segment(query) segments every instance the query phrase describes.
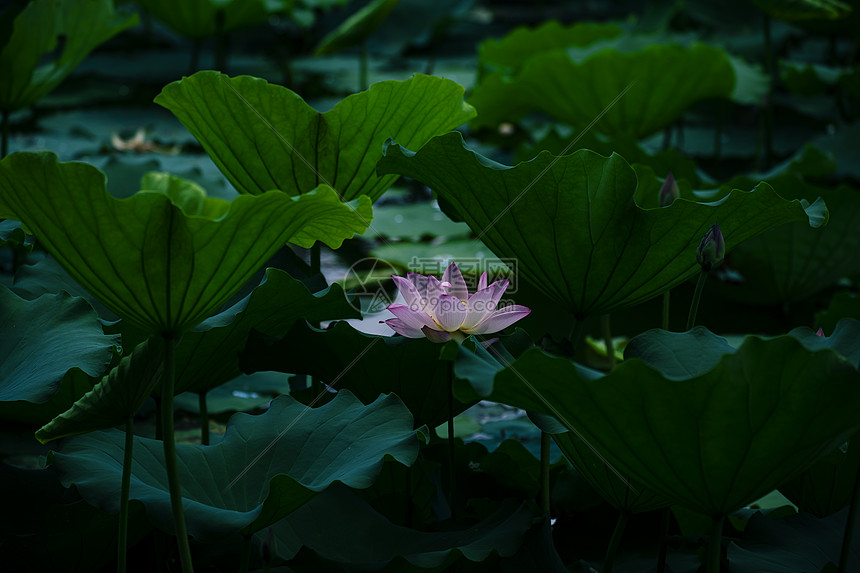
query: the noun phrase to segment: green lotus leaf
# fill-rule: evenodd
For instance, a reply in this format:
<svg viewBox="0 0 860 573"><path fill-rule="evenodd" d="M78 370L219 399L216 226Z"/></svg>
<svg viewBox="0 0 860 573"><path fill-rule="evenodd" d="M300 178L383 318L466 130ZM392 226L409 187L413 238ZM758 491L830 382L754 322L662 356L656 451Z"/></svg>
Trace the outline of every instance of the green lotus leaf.
<svg viewBox="0 0 860 573"><path fill-rule="evenodd" d="M827 332L833 331L841 319L845 318L852 318L856 320L860 320L860 297L850 292L842 291L834 294L829 306L824 310L816 314L816 322Z"/></svg>
<svg viewBox="0 0 860 573"><path fill-rule="evenodd" d="M275 189L294 195L305 193L323 183L334 187L346 201L364 194L375 200L394 182L395 176L378 177L374 170L387 137L397 137L405 145L419 148L434 136L449 131L474 117L475 110L463 101L464 89L453 81L419 74L405 81L387 81L374 84L366 91L349 96L322 114L308 105L294 92L261 79L244 76L232 78L216 72L204 71L167 85L154 101L170 110L197 139L221 171L240 193L256 194Z"/></svg>
<svg viewBox="0 0 860 573"><path fill-rule="evenodd" d="M367 226L371 207L365 198L356 210L340 201L335 191L323 185L312 193L293 198L275 191L258 196L239 196L231 202L201 199L191 188L143 191L125 200L115 199L106 192L104 175L97 168L81 163L59 163L53 153L19 153L8 156L0 164L0 197L70 275L117 315L132 322L152 334L178 335L201 322L238 290L264 262L288 240L307 248L317 239L334 248Z"/></svg>
<svg viewBox="0 0 860 573"><path fill-rule="evenodd" d="M540 53L573 46L580 47L591 44L599 40L617 37L623 32L618 25L593 22L577 22L569 26L565 26L552 19L534 28L520 27L500 39L491 38L482 42L478 49L479 65L482 71L492 71L496 69L518 70L530 58Z"/></svg>
<svg viewBox="0 0 860 573"><path fill-rule="evenodd" d="M831 350L810 351L791 335L766 340L750 335L734 353L726 354L709 371L683 379L668 377L638 358L627 359L602 379L590 381L581 378L571 360L550 356L537 349L529 350L495 377L495 385L489 399L553 416L595 448L613 468L669 500L706 515L721 516L756 500L826 455L860 427L856 413L860 398L860 375L854 366Z"/></svg>
<svg viewBox="0 0 860 573"><path fill-rule="evenodd" d="M292 3L291 1L277 0L184 0L178 3L171 0L135 0L148 12L177 33L184 37L198 42L233 30L250 27L264 23L275 12L287 9Z"/></svg>
<svg viewBox="0 0 860 573"><path fill-rule="evenodd" d="M466 221L483 242L501 259L516 259L518 275L568 311L580 316L601 313L645 301L701 272L694 255L703 235L717 221L720 226L728 249L775 226L792 221L804 221L815 227L826 222L827 212L821 200L809 206L799 200L788 201L778 196L768 184L761 184L750 192L735 190L718 200L707 204L681 198L666 208L641 208L634 199L638 187L648 185L659 188L659 181L638 181L634 170L619 156L604 157L585 149L559 158L546 153L514 167L502 166L468 149L457 132L435 138L415 154L396 144L389 145L378 169L382 174L395 173L412 177L429 186Z"/></svg>
<svg viewBox="0 0 860 573"><path fill-rule="evenodd" d="M74 367L92 376L100 376L110 364L113 347L119 343L119 337L105 335L95 312L83 299L63 293L42 296L32 301L23 300L5 287L0 286L0 344L0 402L23 401L38 403L46 403L58 389L66 373Z"/></svg>
<svg viewBox="0 0 860 573"><path fill-rule="evenodd" d="M439 360L440 346L425 339L412 340L401 337L374 336L359 332L345 322L336 322L326 330L318 329L300 321L286 335L276 340L252 336L240 359L241 368L248 373L265 370L304 374L316 377L337 390L347 389L365 403L370 403L383 393L396 393L413 414L416 426L427 425L432 428L448 419L447 379L449 362ZM462 403L456 400L454 406L455 415L464 411L475 402Z"/></svg>
<svg viewBox="0 0 860 573"><path fill-rule="evenodd" d="M350 392L341 392L329 404L311 409L284 395L275 399L267 413L260 415L236 414L231 418L224 439L214 446L177 445L177 455L188 533L200 541L212 541L236 532L253 533L278 521L334 482L340 482L352 488L367 488L374 480L384 460L393 459L408 466L418 454L418 442L409 412L395 396L387 395L364 407ZM111 513L118 512L124 434L114 429L67 439L53 456L53 463L60 479L66 486L74 485L89 503ZM173 521L160 441L135 437L130 497L143 503L152 522L165 531L172 531Z"/></svg>
<svg viewBox="0 0 860 573"><path fill-rule="evenodd" d="M70 409L55 418L36 432L36 438L43 443L59 438L113 427L123 424L128 417L134 415L150 395L156 383L161 380L163 369L164 338L152 337L135 347L133 351L122 359L117 366L87 393L73 404Z"/></svg>
<svg viewBox="0 0 860 573"><path fill-rule="evenodd" d="M790 21L817 20L825 19L832 20L840 19L850 14L852 10L851 5L839 0L753 0L754 5L770 17Z"/></svg>
<svg viewBox="0 0 860 573"><path fill-rule="evenodd" d="M397 6L400 0L374 0L367 3L359 10L322 39L316 50L316 55L330 55L364 42L385 20L393 9Z"/></svg>
<svg viewBox="0 0 860 573"><path fill-rule="evenodd" d="M820 196L825 202L831 215L826 227L814 230L804 223L794 223L771 230L738 246L732 253L730 261L731 268L739 273L741 278L728 284L720 284L719 294L728 298L754 304L778 304L798 302L831 287L841 278L860 273L860 261L855 255L860 249L860 190L843 185L830 189L809 185L797 176L786 174L766 179L784 199L812 200Z"/></svg>
<svg viewBox="0 0 860 573"><path fill-rule="evenodd" d="M731 98L735 83L735 71L724 49L703 45L653 44L639 50L626 51L620 46L578 53L574 50L557 49L540 53L528 59L515 74L510 75L499 72L489 75L471 92L470 101L480 113L473 124L480 126L492 126L502 122L515 122L528 113L539 111L582 130L598 119L593 129L610 136L631 136L638 139L652 134L675 121L696 102L710 98Z"/></svg>
<svg viewBox="0 0 860 573"><path fill-rule="evenodd" d="M833 451L801 474L779 486L779 491L801 510L821 518L831 515L846 507L849 503L857 473L860 469L860 436L854 435L849 441Z"/></svg>
<svg viewBox="0 0 860 573"><path fill-rule="evenodd" d="M495 553L501 556L510 556L519 548L523 535L532 523L532 511L510 499L503 503L489 516L465 530L437 532L423 532L394 524L376 511L353 492L341 486L333 486L278 523L273 528L276 552L282 559L293 559L302 547L308 547L325 559L354 567L364 564L377 566L393 561L404 564L404 570L443 569L461 556L473 562L483 561Z"/></svg>
<svg viewBox="0 0 860 573"><path fill-rule="evenodd" d="M820 336L809 327L798 327L788 333L799 340L808 348L812 350L818 350L824 348L829 348L835 350L858 368L860 368L860 321L850 318L839 320L830 336Z"/></svg>
<svg viewBox="0 0 860 573"><path fill-rule="evenodd" d="M0 419L19 422L32 426L39 427L47 423L70 408L75 402L92 389L99 379L101 372L95 377L90 377L83 371L77 368L71 368L62 378L56 390L46 402L36 403L25 401L0 402Z"/></svg>
<svg viewBox="0 0 860 573"><path fill-rule="evenodd" d="M138 23L137 15L123 16L115 12L113 0L35 0L22 9L15 18L10 35L0 53L0 109L10 111L21 109L35 103L62 82L95 47L127 28ZM54 58L49 57L55 50L59 55Z"/></svg>
<svg viewBox="0 0 860 573"><path fill-rule="evenodd" d="M360 313L349 303L340 286L334 285L312 294L302 282L277 269L269 268L263 281L252 293L230 308L206 320L193 330L184 335L176 349L176 392L205 392L240 375L239 354L245 346L251 329L272 337L283 337L294 323L305 320L316 322L338 318L360 318Z"/></svg>

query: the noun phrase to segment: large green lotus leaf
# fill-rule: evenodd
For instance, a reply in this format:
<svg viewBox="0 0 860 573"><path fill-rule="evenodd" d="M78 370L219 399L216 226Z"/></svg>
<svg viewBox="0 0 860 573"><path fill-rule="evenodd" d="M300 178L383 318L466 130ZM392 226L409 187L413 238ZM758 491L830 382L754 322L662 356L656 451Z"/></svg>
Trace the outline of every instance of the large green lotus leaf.
<svg viewBox="0 0 860 573"><path fill-rule="evenodd" d="M66 411L38 430L35 435L38 440L43 443L59 438L113 427L123 424L126 419L137 412L149 396L156 383L161 380L163 373L164 340L160 337L152 337L134 348L132 352L124 357L117 366L88 392L78 400Z"/></svg>
<svg viewBox="0 0 860 573"><path fill-rule="evenodd" d="M397 393L412 413L417 427L425 424L432 428L446 420L448 415L447 380L449 362L439 360L441 346L424 339L411 340L400 337L373 336L357 331L345 322L336 322L325 330L317 329L301 321L279 340L251 337L240 359L241 368L248 373L267 370L313 375L337 390L347 389L365 403L370 403L383 393ZM466 403L454 402L455 415L465 411L474 401Z"/></svg>
<svg viewBox="0 0 860 573"><path fill-rule="evenodd" d="M736 351L725 339L714 334L704 327L698 326L685 333L679 333L656 329L650 330L635 337L629 341L624 351L624 359L639 358L660 371L668 379L680 380L704 374L716 366L724 355Z"/></svg>
<svg viewBox="0 0 860 573"><path fill-rule="evenodd" d="M330 55L366 41L369 36L383 23L390 13L398 4L401 0L374 0L367 3L359 10L322 39L316 50L316 55Z"/></svg>
<svg viewBox="0 0 860 573"><path fill-rule="evenodd" d="M788 333L799 340L808 348L815 350L823 348L831 348L843 356L860 369L860 322L852 318L839 320L830 336L820 336L814 331L807 327L798 327Z"/></svg>
<svg viewBox="0 0 860 573"><path fill-rule="evenodd" d="M0 198L73 277L114 313L155 334L175 335L187 330L207 317L247 281L287 240L306 247L318 239L334 248L367 226L371 208L366 198L356 210L341 202L334 191L324 185L312 193L293 198L278 192L238 197L231 202L201 198L201 190L188 186L172 186L165 192L156 190L144 191L124 200L115 199L106 192L104 175L97 169L84 163L59 163L53 153L15 153L0 162Z"/></svg>
<svg viewBox="0 0 860 573"><path fill-rule="evenodd" d="M341 392L334 400L318 408L308 408L288 396L278 397L263 415L236 414L230 419L223 441L211 446L177 445L177 455L188 533L200 541L211 541L235 532L253 533L278 521L334 482L341 482L352 488L364 488L372 484L384 460L392 459L409 466L418 454L418 441L409 412L395 396L385 395L366 407L348 392ZM53 456L53 463L62 482L67 486L74 484L87 502L111 513L118 512L124 434L114 429L68 439ZM130 498L142 501L153 524L172 532L172 517L161 442L135 436Z"/></svg>
<svg viewBox="0 0 860 573"><path fill-rule="evenodd" d="M676 121L693 103L710 98L730 98L735 84L735 72L726 52L722 49L700 44L689 46L663 44L650 46L637 51L595 50L582 59L573 51L558 49L540 53L527 60L514 75L497 72L488 76L473 90L470 101L480 113L473 123L481 126L516 121L528 112L539 111L582 130L600 117L594 129L607 135L645 137Z"/></svg>
<svg viewBox="0 0 860 573"><path fill-rule="evenodd" d="M405 145L418 149L434 136L449 131L474 117L475 110L463 101L463 88L452 81L432 76L418 75L404 81L386 81L373 84L368 90L345 98L322 115L289 89L247 76L232 78L216 72L204 71L167 85L154 101L172 111L202 145L214 162L239 192L253 194L278 189L290 195L302 194L324 183L333 186L346 201L364 194L375 200L394 182L395 176L378 177L374 170L387 137L395 137Z"/></svg>
<svg viewBox="0 0 860 573"><path fill-rule="evenodd" d="M807 221L816 227L826 222L827 212L821 200L808 207L803 202L783 200L765 183L748 192L736 190L716 201L707 204L681 198L668 207L643 209L633 199L639 185L660 185L654 181L638 181L635 173L621 156L604 157L585 149L559 158L546 153L514 167L502 166L468 149L457 132L435 138L416 154L396 144L389 145L378 168L381 173L396 173L412 177L428 185L458 213L500 259L517 259L517 273L551 299L579 316L602 312L643 302L699 273L695 252L704 234L718 221L728 249L772 227L791 221Z"/></svg>
<svg viewBox="0 0 860 573"><path fill-rule="evenodd" d="M23 300L5 287L0 285L0 402L21 401L44 403L57 391L66 373L76 367L92 376L100 376L107 368L111 360L113 347L119 343L119 337L105 335L95 312L83 299L63 293L42 296L32 301Z"/></svg>
<svg viewBox="0 0 860 573"><path fill-rule="evenodd" d="M669 500L706 515L724 515L759 498L820 459L860 427L856 413L860 400L860 375L854 366L831 350L811 351L791 336L782 336L767 340L751 336L733 353L724 355L714 367L704 373L684 379L670 378L638 358L627 359L601 380L583 380L570 360L530 349L497 376L489 399L554 416L568 428L576 431L616 469Z"/></svg>
<svg viewBox="0 0 860 573"><path fill-rule="evenodd" d="M820 460L801 474L779 486L779 491L801 510L822 518L837 512L848 505L854 486L857 473L860 469L860 435L855 435L847 442Z"/></svg>
<svg viewBox="0 0 860 573"><path fill-rule="evenodd" d="M137 23L137 15L123 16L115 13L113 0L35 0L27 5L15 18L12 33L0 54L0 109L12 111L28 106L40 99L65 79L94 48L123 30ZM55 51L59 54L56 58L47 57Z"/></svg>
<svg viewBox="0 0 860 573"><path fill-rule="evenodd" d="M249 27L264 23L273 12L287 9L293 3L288 0L184 0L180 3L169 0L135 0L148 12L180 35L198 42L232 30ZM218 18L223 19L219 25Z"/></svg>
<svg viewBox="0 0 860 573"><path fill-rule="evenodd" d="M394 524L347 488L333 486L278 523L273 528L276 552L282 559L293 559L302 547L307 547L325 559L353 566L374 565L374 571L382 564L393 561L402 564L397 570L431 569L440 570L461 556L473 562L483 561L495 553L501 556L511 556L519 547L524 533L531 526L533 514L530 509L511 500L501 504L492 514L467 529L439 532L424 532Z"/></svg>
<svg viewBox="0 0 860 573"><path fill-rule="evenodd" d="M39 427L47 423L65 411L80 398L92 389L101 376L101 372L95 377L90 377L83 371L77 368L72 368L62 378L56 390L47 401L40 403L35 403L23 401L0 402L0 419L19 422L32 426Z"/></svg>
<svg viewBox="0 0 860 573"><path fill-rule="evenodd" d="M579 47L591 44L599 40L617 37L623 32L618 25L593 22L577 22L569 26L565 26L552 19L535 28L520 27L500 39L491 38L482 42L478 49L479 65L483 71L491 71L499 68L517 70L530 58L539 53L575 46Z"/></svg>
<svg viewBox="0 0 860 573"><path fill-rule="evenodd" d="M834 330L839 321L845 318L853 318L860 321L860 297L848 291L842 291L834 294L829 306L824 310L816 314L816 321L821 328L826 332L830 332Z"/></svg>
<svg viewBox="0 0 860 573"><path fill-rule="evenodd" d="M860 191L845 185L829 189L809 185L797 176L788 174L766 179L784 199L813 199L820 196L825 202L831 215L826 227L814 230L804 223L794 223L771 230L746 242L733 251L730 260L731 268L741 274L741 280L720 285L720 293L725 297L753 304L781 304L801 301L834 285L839 279L860 273L860 261L855 255L860 249Z"/></svg>

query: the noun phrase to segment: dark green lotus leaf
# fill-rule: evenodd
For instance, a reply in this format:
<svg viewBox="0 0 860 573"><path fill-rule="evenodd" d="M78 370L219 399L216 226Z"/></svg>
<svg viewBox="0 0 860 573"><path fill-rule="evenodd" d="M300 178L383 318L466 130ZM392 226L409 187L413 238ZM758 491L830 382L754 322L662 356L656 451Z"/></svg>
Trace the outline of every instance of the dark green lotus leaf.
<svg viewBox="0 0 860 573"><path fill-rule="evenodd" d="M848 291L836 292L833 297L828 308L816 314L816 321L821 328L826 332L832 332L840 320L844 318L852 318L856 320L860 320L860 297Z"/></svg>
<svg viewBox="0 0 860 573"><path fill-rule="evenodd" d="M307 547L325 559L354 567L364 564L378 566L393 561L401 565L402 570L440 570L461 557L474 562L484 561L493 554L508 556L515 553L532 521L532 512L524 505L520 505L512 500L502 504L488 517L464 530L437 532L422 532L392 523L347 488L336 486L317 496L273 527L276 552L282 559L292 559L302 547Z"/></svg>
<svg viewBox="0 0 860 573"><path fill-rule="evenodd" d="M151 333L176 335L198 324L228 299L288 240L307 248L317 239L334 248L367 226L372 208L366 198L356 210L340 201L335 191L325 186L296 198L275 191L261 196L240 196L230 202L206 198L200 189L189 186L167 186L166 191L146 190L120 201L106 193L104 176L98 169L82 163L59 163L53 153L16 153L0 162L0 197L6 208L30 230L68 273L112 311Z"/></svg>
<svg viewBox="0 0 860 573"><path fill-rule="evenodd" d="M171 0L135 0L138 4L145 8L150 14L184 37L198 42L215 36L219 34L264 23L274 12L286 9L293 3L289 0L184 0L178 3Z"/></svg>
<svg viewBox="0 0 860 573"><path fill-rule="evenodd" d="M372 0L365 5L322 39L316 50L316 55L330 55L362 43L383 23L390 13L398 4L401 0Z"/></svg>
<svg viewBox="0 0 860 573"><path fill-rule="evenodd" d="M107 368L111 360L113 347L119 344L119 337L105 335L95 312L83 299L63 293L42 296L32 301L23 300L5 287L0 286L0 394L0 402L21 401L44 403L57 391L66 373L73 368L77 368L92 376L100 376Z"/></svg>
<svg viewBox="0 0 860 573"><path fill-rule="evenodd" d="M627 359L600 380L582 380L571 360L551 356L533 348L496 376L494 389L489 399L550 415L577 432L618 471L669 500L706 515L724 515L763 496L834 449L860 426L856 413L860 397L860 375L855 367L832 350L811 351L790 335L766 340L751 336L733 353L724 355L714 367L704 373L684 379L668 378L638 358Z"/></svg>
<svg viewBox="0 0 860 573"><path fill-rule="evenodd" d="M729 98L735 88L735 71L724 49L703 45L652 44L640 50L628 51L607 48L579 54L574 50L556 49L537 54L526 61L516 73L510 75L499 72L489 75L473 90L470 101L480 113L473 123L481 126L516 121L529 112L539 111L582 130L600 117L593 129L610 136L646 137L674 122L694 103L709 98Z"/></svg>
<svg viewBox="0 0 860 573"><path fill-rule="evenodd" d="M539 53L575 46L579 47L591 44L599 40L617 37L623 32L618 25L593 22L579 22L566 26L553 19L534 28L520 27L500 39L491 38L482 42L478 49L479 65L482 72L504 69L511 71L517 70L530 58Z"/></svg>
<svg viewBox="0 0 860 573"><path fill-rule="evenodd" d="M847 510L820 520L810 514L802 513L779 519L772 519L759 512L750 519L745 528L743 538L727 545L727 557L733 573L796 573L802 571L815 572L838 571L832 564L839 561ZM845 571L853 571L860 568L860 529L855 527ZM832 568L826 567L829 562Z"/></svg>
<svg viewBox="0 0 860 573"><path fill-rule="evenodd" d="M801 510L821 518L831 515L846 507L849 503L857 473L860 469L860 436L855 435L844 444L820 460L801 474L779 486L779 491Z"/></svg>
<svg viewBox="0 0 860 573"><path fill-rule="evenodd" d="M12 111L26 107L36 102L53 89L74 70L95 47L127 28L138 23L137 15L123 16L115 12L113 0L89 0L85 2L66 0L35 0L27 5L15 18L11 35L0 53L0 109ZM58 54L54 59L50 57L52 53Z"/></svg>
<svg viewBox="0 0 860 573"><path fill-rule="evenodd" d="M439 360L441 346L424 339L367 335L356 330L345 322L336 322L325 330L318 329L300 321L282 338L275 340L252 336L240 359L241 368L248 373L266 370L312 375L337 390L347 389L365 403L373 402L380 394L397 393L412 413L417 427L425 424L432 428L444 422L448 415L447 380L449 362ZM475 402L466 403L455 401L455 415L464 411Z"/></svg>
<svg viewBox="0 0 860 573"><path fill-rule="evenodd" d="M803 221L817 227L826 222L827 213L822 201L811 205L781 198L765 183L748 192L737 190L715 202L703 203L680 199L665 208L642 209L634 200L637 187L650 182L638 182L634 170L619 156L604 157L585 149L560 158L542 152L534 160L509 167L492 162L467 148L460 134L453 133L435 138L415 154L396 144L389 145L378 168L381 173L396 173L412 177L428 185L453 208L492 251L502 259L517 259L517 274L567 311L580 315L597 314L645 301L701 272L694 256L703 235L715 222L719 223L728 249L772 227L791 221Z"/></svg>
<svg viewBox="0 0 860 573"><path fill-rule="evenodd" d="M386 138L395 137L405 145L419 148L434 136L449 131L474 117L475 110L463 101L464 89L452 81L432 76L416 75L409 80L377 82L366 91L349 96L324 113L319 113L289 89L247 76L232 78L216 72L204 71L167 85L154 101L170 110L197 139L221 171L240 193L259 194L276 188L292 196L305 193L323 183L334 187L346 201L365 194L375 201L395 180L394 176L378 177L374 170Z"/></svg>
<svg viewBox="0 0 860 573"><path fill-rule="evenodd" d="M4 220L0 222L0 247L7 246L17 247L22 246L27 247L27 251L32 248L32 237L28 237L21 226L20 221Z"/></svg>
<svg viewBox="0 0 860 573"><path fill-rule="evenodd" d="M360 318L360 314L349 302L340 286L333 285L317 293L311 293L303 283L279 269L268 268L261 284L250 294L226 310L203 321L195 329L184 334L176 349L176 392L205 392L233 379L240 375L239 354L245 346L251 329L272 337L282 337L297 320L315 322L340 318Z"/></svg>
<svg viewBox="0 0 860 573"><path fill-rule="evenodd" d="M860 368L860 322L851 318L839 320L830 336L820 336L814 331L807 327L798 327L788 333L799 340L808 348L812 350L818 350L822 348L831 348L846 358L858 368Z"/></svg>
<svg viewBox="0 0 860 573"><path fill-rule="evenodd" d="M86 394L73 404L70 409L55 418L36 432L36 438L43 443L59 438L118 426L137 412L149 396L156 383L162 379L163 371L164 338L152 337L137 346L120 361L118 365Z"/></svg>
<svg viewBox="0 0 860 573"><path fill-rule="evenodd" d="M799 199L814 200L817 196L824 200L831 215L826 227L814 230L804 223L794 223L771 230L738 246L731 254L730 263L732 269L741 275L740 280L720 285L720 295L752 304L781 304L801 301L834 285L839 279L860 273L860 261L855 255L860 249L860 190L845 185L829 189L811 185L794 175L784 174L779 176L765 178L783 198L793 200ZM734 185L749 184L749 179L732 181Z"/></svg>
<svg viewBox="0 0 860 573"><path fill-rule="evenodd" d="M368 487L374 480L384 460L393 459L408 466L418 454L418 443L410 413L394 395L384 396L366 407L348 392L342 392L327 405L311 409L286 396L278 397L263 415L236 414L231 418L223 440L212 446L178 445L177 454L185 514L189 534L202 541L209 541L240 531L252 533L275 523L336 481L355 488ZM113 429L68 439L53 456L53 463L62 482L69 487L73 483L87 502L111 513L118 512L124 434ZM142 501L153 524L167 531L172 531L172 518L161 441L135 437L130 498Z"/></svg>
<svg viewBox="0 0 860 573"><path fill-rule="evenodd" d="M714 334L700 325L685 333L679 333L656 329L650 330L635 337L629 341L624 351L624 359L639 358L660 371L666 378L678 380L701 375L706 373L717 365L723 356L736 351L725 339Z"/></svg>
<svg viewBox="0 0 860 573"><path fill-rule="evenodd" d="M793 21L816 20L834 20L843 18L851 13L852 9L850 4L837 0L753 0L754 5L770 17L782 20Z"/></svg>
<svg viewBox="0 0 860 573"><path fill-rule="evenodd" d="M33 426L39 427L49 422L57 416L69 409L75 402L92 389L99 380L101 373L95 377L90 377L83 371L77 368L72 368L62 378L56 390L47 401L40 403L21 401L0 402L0 420L14 421Z"/></svg>

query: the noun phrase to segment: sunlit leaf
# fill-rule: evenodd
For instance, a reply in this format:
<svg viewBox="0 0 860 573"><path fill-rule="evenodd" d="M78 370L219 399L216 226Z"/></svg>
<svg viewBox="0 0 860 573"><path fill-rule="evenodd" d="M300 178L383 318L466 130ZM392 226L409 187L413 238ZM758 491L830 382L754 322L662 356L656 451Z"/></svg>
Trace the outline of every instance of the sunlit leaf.
<svg viewBox="0 0 860 573"><path fill-rule="evenodd" d="M276 188L292 196L305 193L323 183L334 187L346 201L364 194L375 200L396 180L394 176L378 177L374 170L387 137L395 137L405 145L419 148L434 136L451 130L475 116L475 110L463 101L463 88L452 81L432 76L418 75L404 81L387 81L374 84L366 91L347 97L325 113L319 113L289 89L247 76L231 78L218 72L204 71L170 84L154 100L170 110L198 140L215 163L238 191L256 195Z"/></svg>

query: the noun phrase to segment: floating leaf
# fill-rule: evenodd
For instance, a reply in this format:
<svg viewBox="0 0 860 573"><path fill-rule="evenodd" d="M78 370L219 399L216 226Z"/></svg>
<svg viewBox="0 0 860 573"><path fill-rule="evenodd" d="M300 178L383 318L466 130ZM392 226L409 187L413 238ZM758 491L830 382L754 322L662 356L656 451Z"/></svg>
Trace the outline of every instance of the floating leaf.
<svg viewBox="0 0 860 573"><path fill-rule="evenodd" d="M394 182L395 176L378 177L374 170L387 137L397 137L405 145L419 148L435 135L449 131L474 117L475 110L463 101L463 88L452 81L420 74L404 81L387 81L374 84L366 91L347 97L322 115L307 104L294 92L261 79L244 76L232 78L216 72L204 71L170 84L155 98L156 102L173 112L202 145L217 166L239 192L253 194L278 189L290 195L303 194L323 183L335 188L346 201L364 194L375 200Z"/></svg>
<svg viewBox="0 0 860 573"><path fill-rule="evenodd" d="M376 28L378 28L401 0L374 0L365 4L365 5L322 39L316 50L316 55L330 55L366 41Z"/></svg>
<svg viewBox="0 0 860 573"><path fill-rule="evenodd" d="M36 432L36 438L43 443L71 435L80 434L113 427L120 425L130 416L135 414L150 395L156 383L162 379L163 365L164 340L160 337L152 337L139 345L121 360L118 365L86 394L73 404L69 410L61 414Z"/></svg>
<svg viewBox="0 0 860 573"><path fill-rule="evenodd" d="M199 540L209 542L239 531L253 533L278 521L337 480L353 488L369 487L385 459L393 459L408 466L418 454L418 441L409 412L395 396L384 396L366 407L346 391L327 404L312 410L287 396L278 397L264 415L237 414L231 418L224 439L213 446L177 445L177 455L188 533ZM67 486L74 484L88 503L112 513L118 512L124 433L111 430L68 439L53 456L53 463L62 482ZM163 530L172 531L173 521L163 462L163 450L161 441L135 437L130 498L142 501L152 522Z"/></svg>
<svg viewBox="0 0 860 573"><path fill-rule="evenodd" d="M0 323L0 401L22 401L44 403L56 392L67 372L73 368L78 368L91 376L100 376L110 364L113 347L119 343L119 337L105 335L95 312L83 299L63 293L43 296L31 301L24 300L0 285L0 308L3 319Z"/></svg>
<svg viewBox="0 0 860 573"><path fill-rule="evenodd" d="M855 412L860 401L860 376L855 367L831 350L810 351L789 335L766 340L749 336L736 352L724 355L714 367L703 373L682 379L665 375L639 358L628 358L600 380L585 381L569 359L550 356L533 348L496 376L490 399L553 416L570 429L574 429L614 467L669 500L706 515L724 515L761 497L824 456L860 426ZM682 341L688 334L675 334Z"/></svg>
<svg viewBox="0 0 860 573"><path fill-rule="evenodd" d="M0 197L17 218L23 222L72 277L120 317L127 319L151 333L177 335L199 323L237 291L264 262L288 240L308 248L317 238L334 248L367 226L371 207L366 199L360 203L357 211L341 202L333 190L323 185L314 192L293 198L277 191L259 196L241 196L229 202L209 198L190 186L172 186L164 193L157 190L140 192L125 200L115 199L106 192L104 176L98 169L82 163L59 163L53 153L16 153L0 162Z"/></svg>
<svg viewBox="0 0 860 573"><path fill-rule="evenodd" d="M436 137L416 154L396 144L389 145L378 168L381 173L399 173L426 183L461 215L482 241L501 259L516 259L518 274L552 300L579 316L602 313L648 300L700 272L694 253L701 239L714 222L719 222L728 249L770 228L790 221L808 221L813 227L826 223L827 213L821 200L811 206L781 198L765 183L748 192L737 190L710 204L681 199L664 208L642 209L634 199L638 187L649 184L659 188L659 181L638 181L633 169L617 154L607 158L586 150L558 158L543 152L531 161L510 168L491 161L468 149L459 133Z"/></svg>
<svg viewBox="0 0 860 573"><path fill-rule="evenodd" d="M689 46L658 44L634 51L619 51L620 46L578 53L574 50L558 49L537 54L525 62L516 74L509 75L498 72L488 76L473 90L470 101L480 113L473 124L481 126L491 126L499 123L516 121L529 112L539 111L582 130L599 117L594 129L611 136L645 137L674 122L693 104L706 98L730 98L735 84L735 72L725 50L700 44Z"/></svg>
<svg viewBox="0 0 860 573"><path fill-rule="evenodd" d="M137 15L123 16L115 13L113 0L33 0L15 18L11 35L0 52L0 109L12 111L27 107L42 98L68 76L95 47L127 28L138 23ZM49 57L54 53L58 55L54 58Z"/></svg>

